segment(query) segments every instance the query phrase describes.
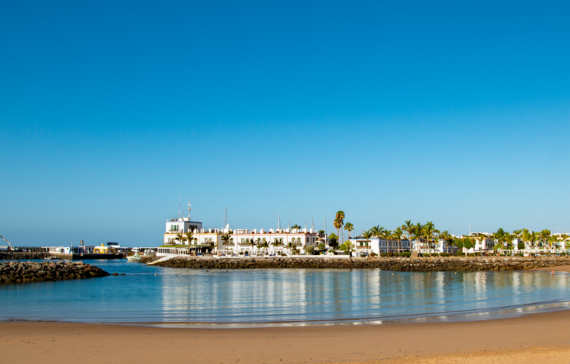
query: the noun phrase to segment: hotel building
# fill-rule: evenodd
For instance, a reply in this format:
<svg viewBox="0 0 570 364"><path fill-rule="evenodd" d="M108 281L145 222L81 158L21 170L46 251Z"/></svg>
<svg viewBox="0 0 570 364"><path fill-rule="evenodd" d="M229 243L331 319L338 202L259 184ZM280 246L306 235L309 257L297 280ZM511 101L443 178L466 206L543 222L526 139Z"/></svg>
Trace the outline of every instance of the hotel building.
<svg viewBox="0 0 570 364"><path fill-rule="evenodd" d="M163 240L164 246L158 249L158 255L173 255L199 253L211 253L221 255L285 255L306 254L309 248L317 245L319 235L311 229L271 229L267 231L263 229L230 229L229 224L223 229L204 229L202 222L190 220L190 217L167 220Z"/></svg>

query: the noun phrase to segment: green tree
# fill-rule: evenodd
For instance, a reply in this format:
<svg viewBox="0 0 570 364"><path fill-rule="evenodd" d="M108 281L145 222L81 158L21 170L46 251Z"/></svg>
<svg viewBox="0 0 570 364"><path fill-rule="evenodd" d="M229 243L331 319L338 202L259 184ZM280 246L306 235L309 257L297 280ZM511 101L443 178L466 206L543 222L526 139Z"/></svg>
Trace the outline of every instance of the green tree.
<svg viewBox="0 0 570 364"><path fill-rule="evenodd" d="M297 224L293 224L295 225L291 226L291 229L295 229L300 230L301 228L301 226Z"/></svg>
<svg viewBox="0 0 570 364"><path fill-rule="evenodd" d="M315 250L314 246L310 245L308 245L305 249L306 254L309 255L313 255Z"/></svg>
<svg viewBox="0 0 570 364"><path fill-rule="evenodd" d="M349 256L351 253L352 249L352 245L350 241L348 240L341 245L340 249L347 253Z"/></svg>
<svg viewBox="0 0 570 364"><path fill-rule="evenodd" d="M332 233L328 235L328 242L329 246L330 246L334 249L336 249L338 246L338 237L336 234Z"/></svg>
<svg viewBox="0 0 570 364"><path fill-rule="evenodd" d="M493 235L493 238L497 240L499 242L497 243L502 243L505 241L506 233L503 228L499 228Z"/></svg>

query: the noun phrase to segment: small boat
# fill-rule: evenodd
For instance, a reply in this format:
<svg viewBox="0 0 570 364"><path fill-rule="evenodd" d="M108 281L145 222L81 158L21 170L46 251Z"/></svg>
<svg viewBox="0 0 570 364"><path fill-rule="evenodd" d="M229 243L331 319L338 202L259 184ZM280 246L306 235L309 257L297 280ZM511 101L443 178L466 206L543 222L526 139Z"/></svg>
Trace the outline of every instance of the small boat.
<svg viewBox="0 0 570 364"><path fill-rule="evenodd" d="M142 257L142 256L137 253L133 255L127 257L128 262L137 262L141 261Z"/></svg>

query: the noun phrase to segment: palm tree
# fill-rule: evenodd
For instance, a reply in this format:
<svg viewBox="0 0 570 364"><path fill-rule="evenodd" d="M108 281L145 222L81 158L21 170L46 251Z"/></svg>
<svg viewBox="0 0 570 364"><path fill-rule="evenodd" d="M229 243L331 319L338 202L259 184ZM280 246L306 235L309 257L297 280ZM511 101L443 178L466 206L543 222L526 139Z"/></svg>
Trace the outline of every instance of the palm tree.
<svg viewBox="0 0 570 364"><path fill-rule="evenodd" d="M371 230L367 230L362 233L362 237L366 238L364 239L369 239L372 235L373 234L369 231Z"/></svg>
<svg viewBox="0 0 570 364"><path fill-rule="evenodd" d="M344 211L340 210L336 212L336 214L333 225L337 230L338 236L340 237L342 227L344 226L344 221L345 215ZM342 238L340 238L339 245L342 244Z"/></svg>
<svg viewBox="0 0 570 364"><path fill-rule="evenodd" d="M185 233L185 239L188 243L189 247L191 245L192 237L193 239L193 234L191 230L189 230L189 231Z"/></svg>
<svg viewBox="0 0 570 364"><path fill-rule="evenodd" d="M419 222L415 224L413 228L413 235L415 239L420 241L420 243L423 243L423 225Z"/></svg>
<svg viewBox="0 0 570 364"><path fill-rule="evenodd" d="M443 240L444 240L448 247L450 246L453 241L453 238L450 233L446 230L439 234L439 238ZM443 246L442 247L443 249Z"/></svg>
<svg viewBox="0 0 570 364"><path fill-rule="evenodd" d="M401 252L401 241L403 233L401 227L397 227L394 231L393 233L393 237L398 241L398 252Z"/></svg>
<svg viewBox="0 0 570 364"><path fill-rule="evenodd" d="M508 250L512 250L513 248L513 244L512 244L514 237L514 235L510 233L506 232L505 231L504 240L506 244L505 245Z"/></svg>
<svg viewBox="0 0 570 364"><path fill-rule="evenodd" d="M348 237L350 240L350 234L354 229L354 225L352 223L348 222L346 222L344 227L345 229L348 233Z"/></svg>
<svg viewBox="0 0 570 364"><path fill-rule="evenodd" d="M540 232L540 234L539 232L540 238L543 242L544 243L548 243L550 248L552 244L550 240L551 235L551 231L547 229L545 229Z"/></svg>
<svg viewBox="0 0 570 364"><path fill-rule="evenodd" d="M176 240L180 243L178 244L183 244L184 240L185 242L185 237L182 233L178 232L180 233L177 233L175 241Z"/></svg>
<svg viewBox="0 0 570 364"><path fill-rule="evenodd" d="M413 236L414 226L410 219L407 220L405 220L403 226L402 224L401 229L407 233L408 241L409 239L411 244L412 236Z"/></svg>
<svg viewBox="0 0 570 364"><path fill-rule="evenodd" d="M531 233L528 229L524 228L519 231L521 231L520 235L523 242L531 242L532 238L532 234Z"/></svg>
<svg viewBox="0 0 570 364"><path fill-rule="evenodd" d="M382 227L380 225L376 225L369 229L368 231L372 237L379 237L379 238L384 236L386 230Z"/></svg>
<svg viewBox="0 0 570 364"><path fill-rule="evenodd" d="M407 237L410 250L411 253L412 249L412 240L414 229L414 225L411 221L410 219L406 220L405 220L403 225L401 227L402 230L406 232Z"/></svg>
<svg viewBox="0 0 570 364"><path fill-rule="evenodd" d="M532 244L533 247L536 247L536 243L539 239L540 237L538 232L536 232L532 231L530 234L530 240Z"/></svg>
<svg viewBox="0 0 570 364"><path fill-rule="evenodd" d="M232 236L228 233L226 233L221 235L221 239L223 243L223 246L228 246L233 244L230 243L231 237Z"/></svg>
<svg viewBox="0 0 570 364"><path fill-rule="evenodd" d="M430 249L432 240L435 238L435 234L439 232L435 227L433 223L434 222L428 221L423 227L422 231L428 245L428 249Z"/></svg>
<svg viewBox="0 0 570 364"><path fill-rule="evenodd" d="M297 224L293 224L295 225L291 226L291 229L295 229L300 230L301 228L301 226Z"/></svg>

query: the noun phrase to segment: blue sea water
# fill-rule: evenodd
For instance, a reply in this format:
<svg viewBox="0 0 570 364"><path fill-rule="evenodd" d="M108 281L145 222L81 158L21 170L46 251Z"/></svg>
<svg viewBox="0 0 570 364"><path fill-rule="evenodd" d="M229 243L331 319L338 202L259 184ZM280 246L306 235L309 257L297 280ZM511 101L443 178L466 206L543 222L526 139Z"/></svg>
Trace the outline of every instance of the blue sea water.
<svg viewBox="0 0 570 364"><path fill-rule="evenodd" d="M261 270L198 270L162 268L122 261L84 261L109 271L127 274L93 279L0 286L0 320L49 320L83 322L138 323L180 326L180 323L205 326L282 325L317 323L381 323L406 320L416 321L435 320L472 320L519 315L526 313L570 308L569 274L545 272L477 272L464 273L446 272L419 273L372 270L310 270L306 269L286 270L273 269Z"/></svg>

